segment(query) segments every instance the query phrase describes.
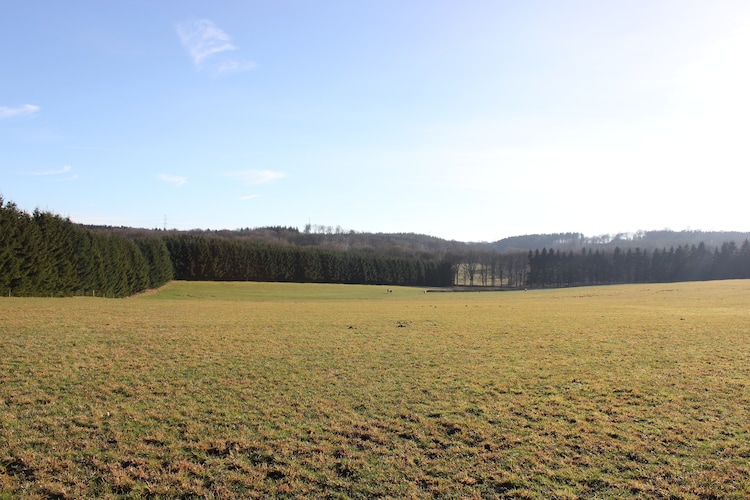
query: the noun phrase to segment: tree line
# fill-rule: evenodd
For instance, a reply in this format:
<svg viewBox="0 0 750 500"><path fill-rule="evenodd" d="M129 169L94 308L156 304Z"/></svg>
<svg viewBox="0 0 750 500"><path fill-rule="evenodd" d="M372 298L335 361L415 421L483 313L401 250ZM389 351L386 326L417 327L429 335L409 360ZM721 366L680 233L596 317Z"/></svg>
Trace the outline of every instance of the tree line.
<svg viewBox="0 0 750 500"><path fill-rule="evenodd" d="M94 295L113 297L123 297L161 286L172 279L219 281L278 281L399 285L420 287L487 286L508 288L573 286L624 283L667 282L737 278L750 278L750 243L747 239L740 247L731 241L712 248L703 243L659 249L628 248L567 250L555 249L503 252L481 245L452 243L447 248L427 249L435 241L430 237L407 249L407 241L414 235L362 235L350 233L345 245L300 240L294 244L285 238L290 235L313 236L288 228L265 228L261 231L284 236L273 239L249 239L240 232L229 237L222 233L137 230L130 228L93 228L72 223L69 219L37 210L29 214L0 198L0 295L41 296ZM395 245L396 250L383 248L381 239Z"/></svg>
<svg viewBox="0 0 750 500"><path fill-rule="evenodd" d="M366 252L334 250L316 247L301 247L278 244L271 244L199 235L179 233L165 236L164 240L172 259L176 279L220 281L275 281L335 283L380 284L412 286L450 286L452 282L451 264L444 260L407 257L398 257Z"/></svg>
<svg viewBox="0 0 750 500"><path fill-rule="evenodd" d="M704 244L656 249L650 252L639 248L622 250L618 246L612 251L593 251L584 249L580 252L541 249L528 252L528 264L527 285L535 287L551 287L630 283L697 281L725 279L750 279L750 242L746 239L740 247L730 240L711 250Z"/></svg>
<svg viewBox="0 0 750 500"><path fill-rule="evenodd" d="M443 259L387 255L366 251L346 251L317 247L300 247L277 243L265 243L200 234L166 232L148 236L124 236L122 231L93 230L57 215L36 210L31 214L19 210L13 202L6 203L0 197L0 293L4 296L60 296L83 295L123 297L161 286L173 279L219 281L278 281L375 284L414 286L451 286L452 280L451 264Z"/></svg>
<svg viewBox="0 0 750 500"><path fill-rule="evenodd" d="M22 211L12 202L6 203L0 196L0 294L7 296L53 296L94 295L112 297L124 297L160 286L172 279L173 274L170 256L162 239L150 237L131 240L120 236L93 232L58 215L36 210L31 214Z"/></svg>

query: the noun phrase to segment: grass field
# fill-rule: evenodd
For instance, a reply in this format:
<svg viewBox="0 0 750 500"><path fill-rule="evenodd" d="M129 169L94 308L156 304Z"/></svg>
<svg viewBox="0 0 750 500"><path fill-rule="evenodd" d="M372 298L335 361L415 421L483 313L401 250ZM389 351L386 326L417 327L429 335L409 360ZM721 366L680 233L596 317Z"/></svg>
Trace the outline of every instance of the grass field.
<svg viewBox="0 0 750 500"><path fill-rule="evenodd" d="M749 498L750 486L750 281L728 281L482 293L425 293L420 289L327 285L174 282L158 292L131 298L0 299L0 498L278 497L391 498Z"/></svg>

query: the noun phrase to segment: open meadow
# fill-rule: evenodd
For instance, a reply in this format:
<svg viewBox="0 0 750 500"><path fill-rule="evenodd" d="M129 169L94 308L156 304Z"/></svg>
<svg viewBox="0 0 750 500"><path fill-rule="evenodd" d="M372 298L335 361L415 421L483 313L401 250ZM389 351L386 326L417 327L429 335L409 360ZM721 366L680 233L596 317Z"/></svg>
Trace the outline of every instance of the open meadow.
<svg viewBox="0 0 750 500"><path fill-rule="evenodd" d="M421 289L347 285L173 282L159 291L127 299L77 298L0 298L0 498L280 497L349 498L750 498L750 280L540 290L524 292L426 293Z"/></svg>

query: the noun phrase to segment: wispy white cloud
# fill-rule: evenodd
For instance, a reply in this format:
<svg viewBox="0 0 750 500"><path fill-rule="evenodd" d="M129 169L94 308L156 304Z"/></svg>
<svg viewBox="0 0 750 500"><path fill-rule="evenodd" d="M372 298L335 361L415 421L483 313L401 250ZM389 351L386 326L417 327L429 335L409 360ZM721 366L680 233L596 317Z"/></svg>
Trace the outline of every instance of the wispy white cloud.
<svg viewBox="0 0 750 500"><path fill-rule="evenodd" d="M257 194L253 194L251 195L243 196L239 199L242 201L246 201L258 198L261 196Z"/></svg>
<svg viewBox="0 0 750 500"><path fill-rule="evenodd" d="M230 36L210 20L206 19L194 19L176 24L176 30L181 42L188 52L197 70L208 70L217 75L223 75L250 70L256 66L253 62L231 57L227 57L227 53L239 50L231 41Z"/></svg>
<svg viewBox="0 0 750 500"><path fill-rule="evenodd" d="M232 172L225 175L233 178L244 185L256 185L268 183L286 177L286 173L270 170L245 170Z"/></svg>
<svg viewBox="0 0 750 500"><path fill-rule="evenodd" d="M37 176L55 176L64 174L69 172L73 169L70 165L66 165L59 169L55 169L39 171L30 172L26 175Z"/></svg>
<svg viewBox="0 0 750 500"><path fill-rule="evenodd" d="M187 181L187 177L183 176L178 176L167 174L161 173L156 177L160 180L178 187L184 185Z"/></svg>
<svg viewBox="0 0 750 500"><path fill-rule="evenodd" d="M219 62L214 67L214 73L218 75L228 75L234 73L238 73L254 69L256 65L253 61L230 60Z"/></svg>
<svg viewBox="0 0 750 500"><path fill-rule="evenodd" d="M16 117L27 116L32 115L36 113L40 110L39 106L28 104L26 104L19 107L13 108L8 107L0 106L0 119L6 119Z"/></svg>
<svg viewBox="0 0 750 500"><path fill-rule="evenodd" d="M64 176L72 171L72 167L70 165L66 165L59 169L54 169L48 170L27 172L25 175L39 177L44 177L47 182L64 182L76 180L79 177L75 174Z"/></svg>
<svg viewBox="0 0 750 500"><path fill-rule="evenodd" d="M211 21L206 19L200 19L177 23L176 29L182 43L190 54L195 65L199 66L203 63L205 59L214 54L238 49L231 42L230 37L222 30Z"/></svg>

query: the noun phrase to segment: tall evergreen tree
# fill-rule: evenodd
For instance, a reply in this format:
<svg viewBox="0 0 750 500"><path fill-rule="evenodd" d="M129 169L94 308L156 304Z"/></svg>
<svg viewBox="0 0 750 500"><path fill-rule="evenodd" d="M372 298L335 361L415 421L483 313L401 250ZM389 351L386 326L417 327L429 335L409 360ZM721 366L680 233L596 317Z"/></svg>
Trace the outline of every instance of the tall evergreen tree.
<svg viewBox="0 0 750 500"><path fill-rule="evenodd" d="M157 288L172 280L174 273L170 255L164 240L165 239L153 237L137 238L135 242L146 261L148 268L148 286L151 288Z"/></svg>

